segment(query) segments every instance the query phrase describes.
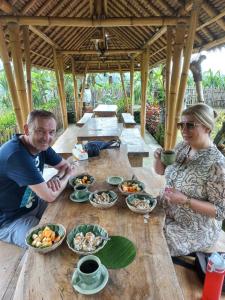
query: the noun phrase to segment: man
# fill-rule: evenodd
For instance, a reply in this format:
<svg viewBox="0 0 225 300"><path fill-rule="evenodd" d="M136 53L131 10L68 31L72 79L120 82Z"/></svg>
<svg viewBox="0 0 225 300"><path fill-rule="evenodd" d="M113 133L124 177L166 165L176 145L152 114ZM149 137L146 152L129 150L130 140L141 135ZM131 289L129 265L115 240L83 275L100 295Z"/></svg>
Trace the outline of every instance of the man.
<svg viewBox="0 0 225 300"><path fill-rule="evenodd" d="M56 120L53 113L43 110L33 110L28 117L27 122L24 126L24 134L17 134L9 141L0 147L0 240L15 244L21 247L26 247L25 238L27 231L38 224L41 217L48 203L53 202L66 186L69 178L73 174L73 170L68 162L60 157L50 146L56 134ZM42 175L44 164L50 165L57 169L59 173L46 183Z"/></svg>

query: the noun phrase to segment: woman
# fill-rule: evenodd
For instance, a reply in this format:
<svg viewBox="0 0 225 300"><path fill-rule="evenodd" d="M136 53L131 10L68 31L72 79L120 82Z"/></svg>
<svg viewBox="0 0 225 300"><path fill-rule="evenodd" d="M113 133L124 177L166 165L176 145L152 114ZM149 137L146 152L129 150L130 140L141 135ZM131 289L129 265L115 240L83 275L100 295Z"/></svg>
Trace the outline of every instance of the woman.
<svg viewBox="0 0 225 300"><path fill-rule="evenodd" d="M210 138L210 134L213 128L216 115L212 108L205 104L196 104L184 110L181 117L181 122L176 125L181 131L184 141L177 145L175 149L176 155L176 162L166 168L160 160L161 149L157 149L154 154L155 160L155 171L162 175L165 171L166 187L162 197L166 215L164 230L165 236L172 256L186 255L192 252L203 250L214 245L218 238L222 225L222 220L225 219L225 158L213 144Z"/></svg>

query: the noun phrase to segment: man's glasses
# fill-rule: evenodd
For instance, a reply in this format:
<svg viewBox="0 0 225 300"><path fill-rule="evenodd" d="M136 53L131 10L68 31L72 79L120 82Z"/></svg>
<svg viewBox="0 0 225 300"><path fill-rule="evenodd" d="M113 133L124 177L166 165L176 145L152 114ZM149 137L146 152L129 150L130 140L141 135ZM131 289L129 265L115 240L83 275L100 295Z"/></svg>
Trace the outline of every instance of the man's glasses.
<svg viewBox="0 0 225 300"><path fill-rule="evenodd" d="M185 128L189 130L192 130L196 127L202 125L194 122L180 122L178 123L177 124L177 128L181 130L183 130Z"/></svg>

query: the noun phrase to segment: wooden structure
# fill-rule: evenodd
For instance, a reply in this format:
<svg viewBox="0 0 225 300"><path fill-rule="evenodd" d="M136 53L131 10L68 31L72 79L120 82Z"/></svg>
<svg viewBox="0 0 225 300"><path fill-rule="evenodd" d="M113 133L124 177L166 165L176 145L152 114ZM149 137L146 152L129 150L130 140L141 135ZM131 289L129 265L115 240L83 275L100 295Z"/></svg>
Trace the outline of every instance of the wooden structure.
<svg viewBox="0 0 225 300"><path fill-rule="evenodd" d="M84 219L86 223L97 223L106 229L110 235L118 235L126 237L132 241L135 245L137 252L135 260L125 268L119 269L109 269L109 273L110 279L106 287L98 294L93 296L89 296L89 299L145 299L170 299L179 300L183 299L182 291L179 285L163 233L162 229L164 221L164 213L162 208L157 207L151 214L150 218L145 223L143 216L131 212L126 205L125 200L125 196L120 193L117 187L110 187L117 193L119 198L117 203L109 209L103 211L92 206L89 202L85 203L74 203L68 198L73 189L68 188L59 198L56 202L49 205L42 218L41 222L49 221L63 223L68 232L75 226L83 222ZM65 241L56 251L46 255L42 255L29 251L21 272L19 278L14 296L15 300L42 299L86 299L86 297L73 291L71 280L72 275L79 256L71 251ZM127 179L132 177L133 171L128 161L126 151L123 147L120 149L115 149L103 150L98 158L94 158L79 163L77 167L77 173L87 172L95 177L96 181L90 190L110 188L105 179L111 175L118 175L118 170L120 170L120 175ZM146 191L156 190L156 185L154 180L150 181L146 181ZM49 272L43 272L43 270L49 270ZM159 192L160 185L157 186Z"/></svg>
<svg viewBox="0 0 225 300"><path fill-rule="evenodd" d="M122 116L124 127L129 128L131 128L135 127L136 123L134 119L133 115L132 115L129 113L122 113Z"/></svg>
<svg viewBox="0 0 225 300"><path fill-rule="evenodd" d="M86 124L89 119L93 117L93 113L84 113L83 117L75 124L79 127L81 127Z"/></svg>
<svg viewBox="0 0 225 300"><path fill-rule="evenodd" d="M120 72L126 101L127 110L132 113L132 107L129 107L123 80L123 72L131 72L130 87L131 105L133 101L133 77L134 71L140 71L142 84L141 132L144 136L145 118L145 110L148 69L160 63L166 63L166 106L167 110L165 147L169 148L173 147L176 137L176 122L180 115L186 85L191 53L223 45L225 41L225 0L191 0L181 1L169 0L149 1L101 0L67 1L1 0L0 5L0 54L5 68L17 121L21 131L27 115L32 106L31 79L30 73L32 65L55 70L63 120L63 127L67 127L66 103L63 73L68 72L73 74L75 105L77 119L81 118L82 97L87 73L112 72ZM83 87L80 97L78 96L76 74L83 75ZM24 75L22 65L25 61L26 67L26 78ZM13 63L13 73L11 68L10 59Z"/></svg>
<svg viewBox="0 0 225 300"><path fill-rule="evenodd" d="M98 117L112 117L116 116L117 112L117 105L107 105L101 104L97 106L93 111L95 116Z"/></svg>

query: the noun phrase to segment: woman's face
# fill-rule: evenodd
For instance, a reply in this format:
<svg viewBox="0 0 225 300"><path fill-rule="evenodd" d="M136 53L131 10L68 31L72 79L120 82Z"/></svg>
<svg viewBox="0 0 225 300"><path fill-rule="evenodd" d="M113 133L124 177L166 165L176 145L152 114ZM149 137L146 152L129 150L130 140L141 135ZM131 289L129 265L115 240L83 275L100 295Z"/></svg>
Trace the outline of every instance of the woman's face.
<svg viewBox="0 0 225 300"><path fill-rule="evenodd" d="M210 130L206 127L203 125L192 116L190 115L183 115L181 119L180 126L181 131L184 141L185 141L192 146L200 146L204 144L208 139Z"/></svg>

